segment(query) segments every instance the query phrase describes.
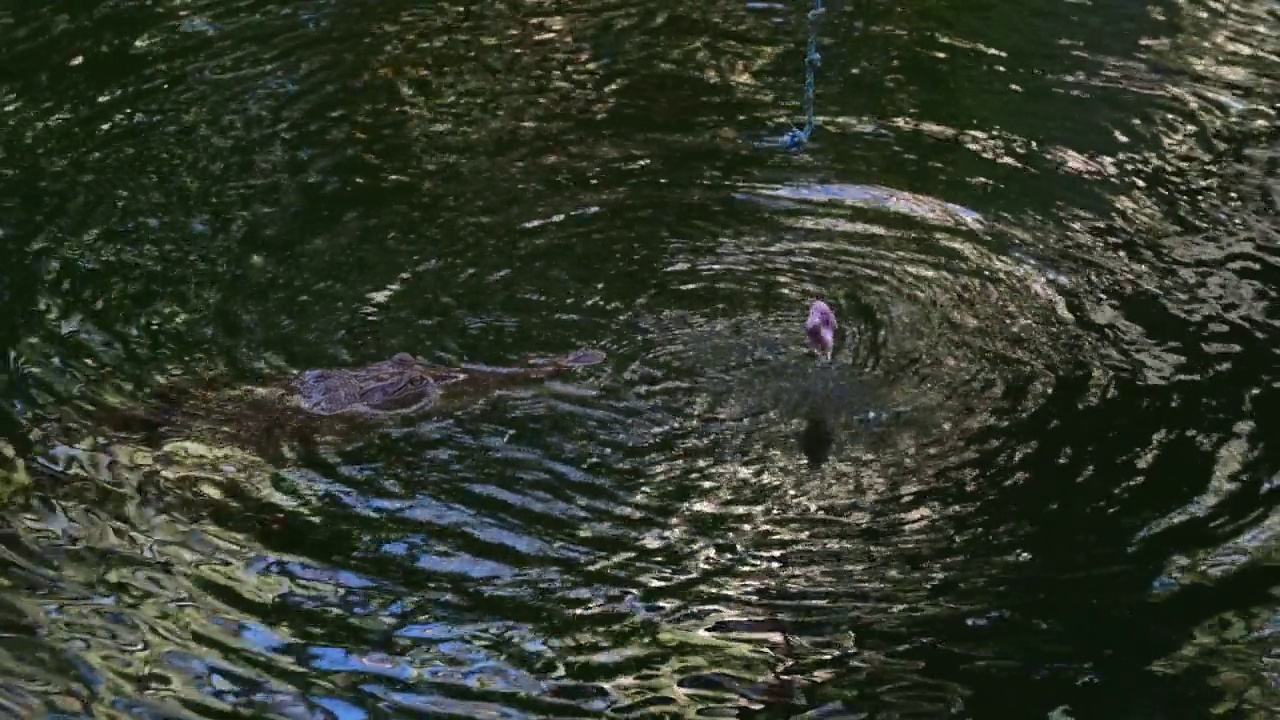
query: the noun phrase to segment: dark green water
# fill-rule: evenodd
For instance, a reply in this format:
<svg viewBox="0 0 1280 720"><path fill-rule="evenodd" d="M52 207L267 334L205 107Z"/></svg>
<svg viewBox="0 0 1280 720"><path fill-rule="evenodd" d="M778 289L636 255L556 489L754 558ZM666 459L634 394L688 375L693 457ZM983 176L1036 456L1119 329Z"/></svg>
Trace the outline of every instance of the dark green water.
<svg viewBox="0 0 1280 720"><path fill-rule="evenodd" d="M750 147L799 118L805 5L754 13L743 2L693 3L116 2L5 3L0 10L0 214L5 476L0 581L0 716L78 718L742 717L747 718L1269 718L1280 710L1280 314L1278 7L1274 2L846 2L823 22L814 143L798 157ZM261 382L301 368L360 365L404 350L456 361L503 364L583 346L606 350L606 364L547 384L516 386L463 406L305 445L235 401L213 395L158 433L106 421L120 410L147 408L165 378L223 385ZM801 350L806 303L817 292L832 299L844 331L833 368L818 368Z"/></svg>

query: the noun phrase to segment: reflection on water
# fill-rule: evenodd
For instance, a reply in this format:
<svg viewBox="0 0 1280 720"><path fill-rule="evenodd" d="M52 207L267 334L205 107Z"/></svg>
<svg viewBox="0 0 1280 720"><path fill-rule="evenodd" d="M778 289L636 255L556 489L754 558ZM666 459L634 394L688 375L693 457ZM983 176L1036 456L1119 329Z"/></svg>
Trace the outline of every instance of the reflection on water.
<svg viewBox="0 0 1280 720"><path fill-rule="evenodd" d="M1275 414L1276 55L1274 7L1198 0L1166 4L832 5L823 25L815 141L803 155L756 151L742 139L798 118L806 25L798 5L565 3L415 7L335 2L123 3L0 11L10 73L0 80L0 233L11 253L1 277L5 353L0 713L7 717L215 718L236 714L289 718L681 716L700 717L1271 717L1280 707L1275 552L1280 547ZM514 383L445 408L363 424L289 423L229 390L271 384L302 368L358 366L408 351L440 363L505 365L586 346L606 351L606 364L546 382ZM826 296L842 319L832 364L804 351L801 328L812 296ZM159 416L161 390L176 383L198 389L184 413Z"/></svg>

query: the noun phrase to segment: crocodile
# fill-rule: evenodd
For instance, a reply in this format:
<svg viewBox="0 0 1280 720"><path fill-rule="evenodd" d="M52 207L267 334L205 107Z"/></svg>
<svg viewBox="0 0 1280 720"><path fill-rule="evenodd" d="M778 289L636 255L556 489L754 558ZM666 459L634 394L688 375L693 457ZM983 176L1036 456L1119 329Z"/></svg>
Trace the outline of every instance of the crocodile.
<svg viewBox="0 0 1280 720"><path fill-rule="evenodd" d="M144 436L148 445L159 448L174 435L189 435L198 427L210 435L227 437L256 451L266 459L277 459L281 446L294 442L309 448L319 434L340 437L372 430L379 422L443 411L456 405L445 401L474 399L505 384L548 378L554 375L599 364L607 357L600 350L584 349L560 356L530 356L520 366L492 366L479 364L439 365L405 352L361 367L309 369L262 385L245 385L223 388L188 381L165 383L155 394L153 402L143 409L115 410L107 421L113 428Z"/></svg>

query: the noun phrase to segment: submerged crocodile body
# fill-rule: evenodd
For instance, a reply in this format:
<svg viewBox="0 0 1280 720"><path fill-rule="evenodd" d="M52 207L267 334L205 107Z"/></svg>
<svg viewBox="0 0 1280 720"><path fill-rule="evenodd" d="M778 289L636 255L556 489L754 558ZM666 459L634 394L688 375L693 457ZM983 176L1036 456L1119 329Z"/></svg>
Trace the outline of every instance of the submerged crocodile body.
<svg viewBox="0 0 1280 720"><path fill-rule="evenodd" d="M292 380L292 402L305 411L318 415L353 413L368 415L407 414L431 407L445 392L475 391L505 379L530 379L547 377L555 372L598 364L604 360L604 353L594 350L582 350L565 356L548 358L534 356L528 359L525 367L495 367L480 365L464 365L454 368L431 365L424 359L405 353L398 353L388 360L355 369L309 369Z"/></svg>
<svg viewBox="0 0 1280 720"><path fill-rule="evenodd" d="M309 446L318 435L343 436L369 429L372 421L447 409L442 400L474 399L506 383L546 378L555 374L599 364L606 356L598 350L583 350L557 357L530 356L523 366L508 367L466 364L453 367L432 364L420 357L400 352L388 359L362 367L311 369L268 385L219 389L184 383L167 384L158 395L155 405L141 412L133 411L115 416L114 426L149 436L151 445L162 446L173 434L220 436L251 448L267 459L275 459L283 445L300 443Z"/></svg>

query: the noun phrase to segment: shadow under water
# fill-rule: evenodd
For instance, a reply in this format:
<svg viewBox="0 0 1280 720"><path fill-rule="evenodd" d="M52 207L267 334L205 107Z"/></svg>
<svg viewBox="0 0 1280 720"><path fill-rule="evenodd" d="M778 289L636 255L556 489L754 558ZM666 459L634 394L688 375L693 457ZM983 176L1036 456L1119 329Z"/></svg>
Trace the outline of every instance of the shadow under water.
<svg viewBox="0 0 1280 720"><path fill-rule="evenodd" d="M804 421L804 426L798 437L799 446L802 453L813 467L819 467L829 459L834 441L834 434L827 420L819 416L811 416Z"/></svg>

